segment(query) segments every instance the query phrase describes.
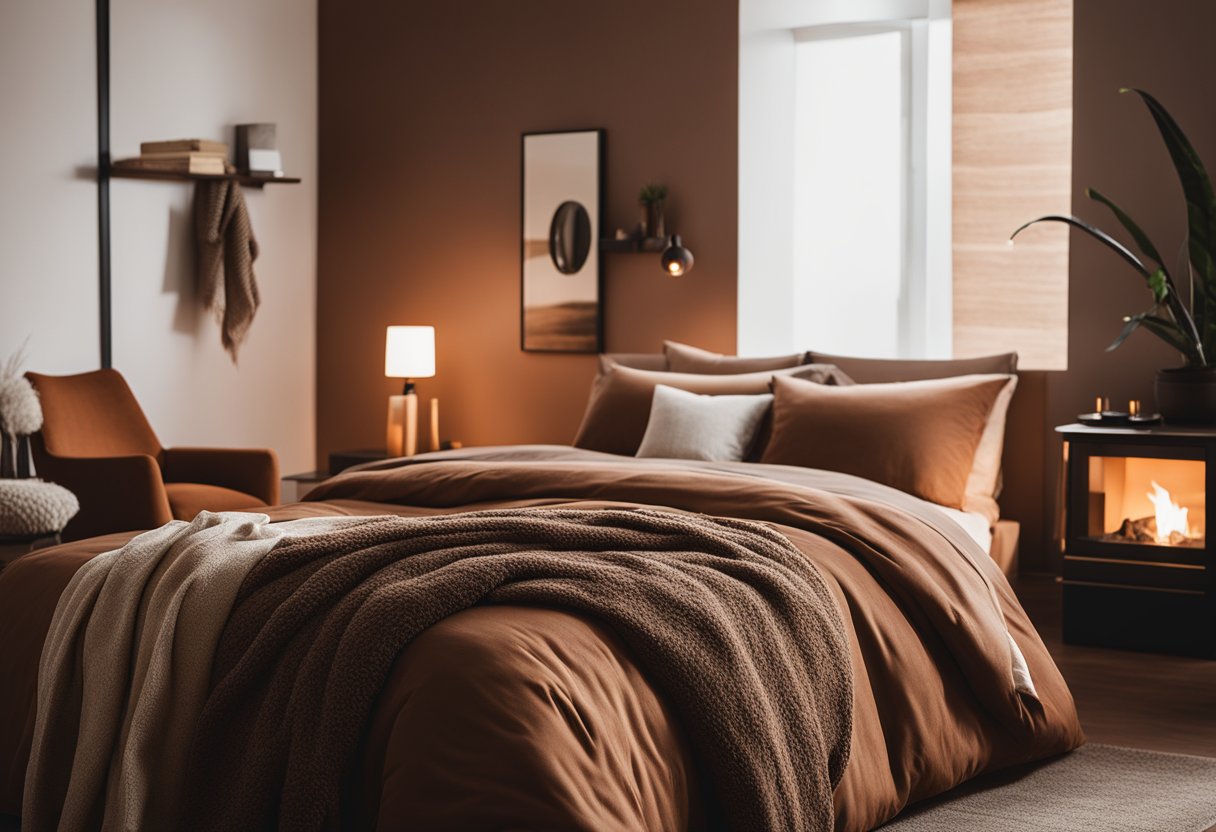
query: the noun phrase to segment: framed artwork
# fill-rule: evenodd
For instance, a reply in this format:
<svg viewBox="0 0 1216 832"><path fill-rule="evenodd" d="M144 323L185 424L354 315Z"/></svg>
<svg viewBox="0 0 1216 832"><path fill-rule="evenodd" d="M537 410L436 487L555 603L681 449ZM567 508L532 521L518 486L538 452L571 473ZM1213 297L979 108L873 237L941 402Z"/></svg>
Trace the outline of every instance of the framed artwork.
<svg viewBox="0 0 1216 832"><path fill-rule="evenodd" d="M602 347L601 256L599 245L602 209L603 129L523 134L522 143L521 300L521 348L526 351L599 353Z"/></svg>

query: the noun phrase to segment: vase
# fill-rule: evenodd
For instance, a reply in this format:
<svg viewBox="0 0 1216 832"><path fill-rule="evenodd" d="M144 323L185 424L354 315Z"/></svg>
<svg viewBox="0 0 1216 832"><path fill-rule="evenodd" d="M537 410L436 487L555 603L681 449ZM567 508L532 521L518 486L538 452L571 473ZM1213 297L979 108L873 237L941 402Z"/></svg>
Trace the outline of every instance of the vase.
<svg viewBox="0 0 1216 832"><path fill-rule="evenodd" d="M0 478L16 478L15 451L13 438L6 432L0 430Z"/></svg>
<svg viewBox="0 0 1216 832"><path fill-rule="evenodd" d="M1173 425L1216 425L1216 367L1182 367L1178 368L1158 370L1156 377L1156 398L1159 411L1165 423Z"/></svg>
<svg viewBox="0 0 1216 832"><path fill-rule="evenodd" d="M649 203L646 207L647 236L653 238L666 237L665 227L664 206L663 200L659 200Z"/></svg>

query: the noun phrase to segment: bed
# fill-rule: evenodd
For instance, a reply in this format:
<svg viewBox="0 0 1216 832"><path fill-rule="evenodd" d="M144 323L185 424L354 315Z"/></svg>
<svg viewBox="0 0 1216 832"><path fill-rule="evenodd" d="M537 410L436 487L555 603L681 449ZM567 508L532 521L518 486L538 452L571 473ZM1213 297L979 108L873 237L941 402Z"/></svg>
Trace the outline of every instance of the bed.
<svg viewBox="0 0 1216 832"><path fill-rule="evenodd" d="M141 655L157 603L133 595L140 659L98 700L97 683L112 667L89 668L87 632L74 641L55 605L94 578L98 592L76 607L100 609L118 547L133 562L154 534L125 533L73 543L20 558L0 574L0 814L25 815L23 828L97 828L120 805L133 807L119 825L153 827L147 818L187 818L181 828L453 828L673 829L740 828L873 829L910 806L980 774L1066 752L1084 742L1071 694L1002 572L983 546L991 524L961 503L943 506L869 478L797 464L645 458L567 446L511 446L450 451L363 466L325 482L302 503L272 508L265 527L304 529L289 543L276 543L232 584L231 614L215 621L215 651L191 660L195 638L171 634L167 661L204 666L196 734L186 742L170 733L139 738L139 720L127 720L113 746L83 741L99 702L115 708L159 683ZM725 535L744 535L749 549L773 548L795 590L739 592L741 614L706 636L708 662L678 670L680 654L656 652L629 616L669 579L638 583L602 615L596 582L584 574L586 590L531 595L569 548L553 525L608 535L598 554L645 573L678 549L650 533L661 528L709 541L672 575L677 582L711 572L725 598L753 576L774 570L702 558ZM447 589L433 596L448 606L398 645L382 643L380 619L359 617L396 584L373 584L403 559L398 545L427 528L427 557L460 528L500 553L499 538L523 541L504 554L533 556L512 579L460 601ZM283 654L263 667L248 662L288 604L316 605L304 590L332 574L348 575L361 606L326 609L283 636ZM365 641L383 664L363 666L358 657ZM788 428L774 410L770 448ZM706 628L691 607L673 618ZM657 544L625 546L643 528ZM737 730L736 719L759 713L752 730ZM115 639L114 666L123 664L124 637ZM543 546L522 533L523 525L543 531ZM800 607L799 595L817 595L820 606ZM400 617L431 597L417 594ZM47 688L63 693L48 711ZM190 697L161 701L169 712Z"/></svg>

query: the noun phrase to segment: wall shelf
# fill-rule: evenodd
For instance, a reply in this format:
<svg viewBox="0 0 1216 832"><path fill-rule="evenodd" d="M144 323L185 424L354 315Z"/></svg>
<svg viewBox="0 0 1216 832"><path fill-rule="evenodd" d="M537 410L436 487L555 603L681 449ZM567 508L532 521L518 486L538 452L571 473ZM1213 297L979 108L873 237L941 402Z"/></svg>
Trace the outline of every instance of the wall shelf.
<svg viewBox="0 0 1216 832"><path fill-rule="evenodd" d="M599 245L601 251L607 253L662 253L669 245L669 237L647 237L645 238L630 238L622 240L614 239L601 239Z"/></svg>
<svg viewBox="0 0 1216 832"><path fill-rule="evenodd" d="M110 178L119 178L153 180L191 182L225 180L234 180L246 187L261 188L267 184L298 184L302 180L297 177L286 177L259 176L238 173L224 174L198 174L174 171L155 170L117 166L111 166L109 172Z"/></svg>

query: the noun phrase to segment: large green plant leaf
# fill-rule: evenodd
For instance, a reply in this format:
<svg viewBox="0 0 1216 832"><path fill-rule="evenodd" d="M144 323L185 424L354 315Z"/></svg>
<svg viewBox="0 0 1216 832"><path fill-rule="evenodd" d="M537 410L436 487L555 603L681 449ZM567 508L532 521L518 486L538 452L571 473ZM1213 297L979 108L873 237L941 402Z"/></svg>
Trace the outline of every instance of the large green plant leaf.
<svg viewBox="0 0 1216 832"><path fill-rule="evenodd" d="M1188 218L1188 252L1201 302L1196 298L1194 313L1201 331L1204 335L1204 346L1208 355L1216 351L1216 330L1212 325L1216 320L1216 221L1216 199L1211 182L1202 161L1177 123L1155 97L1141 89L1125 88L1120 92L1135 92L1146 105L1158 128L1178 175L1186 199Z"/></svg>
<svg viewBox="0 0 1216 832"><path fill-rule="evenodd" d="M1108 207L1122 226L1126 229L1142 252L1164 270L1165 268L1163 260L1148 235L1132 220L1130 216L1111 200L1096 189L1091 187L1086 189L1086 194L1092 199Z"/></svg>
<svg viewBox="0 0 1216 832"><path fill-rule="evenodd" d="M1172 321L1157 314L1161 308L1159 303L1146 312L1124 318L1124 326L1114 341L1107 347L1107 351L1113 351L1123 344L1130 335L1142 326L1185 356L1187 360L1193 363L1201 363L1196 344Z"/></svg>
<svg viewBox="0 0 1216 832"><path fill-rule="evenodd" d="M1084 231L1112 250L1133 267L1143 277L1159 305L1163 301L1170 303L1170 313L1176 321L1150 316L1168 325L1190 346L1183 347L1173 342L1167 335L1157 331L1158 324L1150 321L1147 313L1127 319L1131 329L1125 332L1112 349L1120 343L1138 327L1142 325L1169 342L1185 354L1192 363L1205 366L1208 352L1194 321L1177 294L1163 266L1151 270L1129 249L1120 242L1102 230L1071 215L1046 215L1022 224L1010 237L1011 241L1028 227L1040 222L1060 222ZM1154 253L1149 255L1160 261L1155 248L1148 242ZM1137 226L1137 234L1147 237ZM1216 331L1212 331L1212 337L1216 341ZM1128 216L1128 222L1135 225Z"/></svg>
<svg viewBox="0 0 1216 832"><path fill-rule="evenodd" d="M1089 234L1110 248L1138 271L1147 282L1152 273L1142 261L1128 248L1105 232L1071 215L1056 215L1052 214L1039 217L1024 224L1014 231L1010 238L1012 242L1021 232L1030 226L1042 222L1060 222L1077 228Z"/></svg>
<svg viewBox="0 0 1216 832"><path fill-rule="evenodd" d="M1089 187L1086 192L1090 198L1108 207L1122 226L1126 229L1143 253L1157 263L1158 269L1149 277L1149 283L1157 302L1167 299L1171 315L1183 330L1198 344L1202 344L1203 340L1192 316L1167 269L1161 256L1150 238L1128 214L1110 199L1095 189Z"/></svg>

